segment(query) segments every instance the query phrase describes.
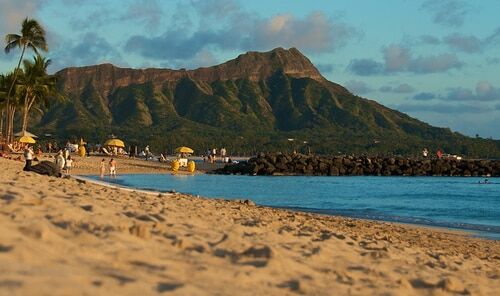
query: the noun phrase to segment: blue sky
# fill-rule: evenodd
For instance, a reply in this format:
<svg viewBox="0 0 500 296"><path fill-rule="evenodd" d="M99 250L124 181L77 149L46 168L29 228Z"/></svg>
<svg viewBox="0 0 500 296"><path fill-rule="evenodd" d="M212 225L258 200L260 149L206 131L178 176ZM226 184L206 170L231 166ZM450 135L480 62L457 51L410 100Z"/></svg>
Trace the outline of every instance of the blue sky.
<svg viewBox="0 0 500 296"><path fill-rule="evenodd" d="M47 56L53 60L52 72L68 66L79 66L110 62L118 66L138 68L150 67L165 68L194 68L221 63L247 51L267 51L279 46L285 48L296 47L309 57L327 79L344 85L355 94L374 100L436 126L445 127L469 135L500 139L500 20L498 16L500 0L381 0L317 0L313 1L297 0L238 1L234 0L112 0L106 1L64 0L0 0L0 34L18 33L23 17L33 17L40 21L47 30L50 50ZM19 53L15 51L8 55L0 54L0 73L14 69Z"/></svg>

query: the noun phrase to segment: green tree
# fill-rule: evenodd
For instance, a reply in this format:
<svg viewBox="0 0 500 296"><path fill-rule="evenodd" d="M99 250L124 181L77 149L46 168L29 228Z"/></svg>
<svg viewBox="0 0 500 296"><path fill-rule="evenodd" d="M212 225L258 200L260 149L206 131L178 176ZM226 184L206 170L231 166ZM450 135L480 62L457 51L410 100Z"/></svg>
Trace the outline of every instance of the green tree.
<svg viewBox="0 0 500 296"><path fill-rule="evenodd" d="M52 60L44 58L40 55L36 55L32 61L24 59L23 64L24 75L19 80L19 84L21 88L21 92L24 96L23 105L22 132L26 131L28 124L28 115L33 106L37 104L42 104L46 106L50 103L50 98L60 97L56 88L56 76L47 74L47 68L50 64Z"/></svg>
<svg viewBox="0 0 500 296"><path fill-rule="evenodd" d="M10 73L6 75L0 75L0 103L2 107L2 114L4 110L7 111L5 121L7 125L13 126L13 122L15 113L17 108L20 104L20 98L19 85L15 84L15 85L11 91L10 101L7 106L7 95L8 91L14 80L15 73Z"/></svg>
<svg viewBox="0 0 500 296"><path fill-rule="evenodd" d="M4 87L4 84L5 78L4 74L0 74L0 141L3 140L3 131L4 123L5 107L7 92L7 87Z"/></svg>
<svg viewBox="0 0 500 296"><path fill-rule="evenodd" d="M21 49L21 55L10 86L7 93L6 100L7 117L6 134L7 142L11 142L13 125L9 118L13 118L12 114L10 114L10 102L17 78L20 66L26 49L30 49L37 53L39 49L47 52L48 48L45 37L45 30L36 20L27 18L22 22L21 34L7 34L5 37L6 46L5 47L5 52L8 53L13 49L17 47Z"/></svg>

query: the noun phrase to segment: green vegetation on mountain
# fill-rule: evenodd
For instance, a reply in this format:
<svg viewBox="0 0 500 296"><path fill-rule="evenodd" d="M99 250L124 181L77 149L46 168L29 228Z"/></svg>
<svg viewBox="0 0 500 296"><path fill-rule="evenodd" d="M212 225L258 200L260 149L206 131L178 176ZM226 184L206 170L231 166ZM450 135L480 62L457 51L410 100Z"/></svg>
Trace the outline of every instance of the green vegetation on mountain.
<svg viewBox="0 0 500 296"><path fill-rule="evenodd" d="M75 139L83 137L92 143L103 142L108 134L114 134L126 140L127 144L151 145L157 151L170 150L179 145L192 146L199 154L209 147L225 147L233 153L252 153L256 151L289 151L293 149L318 153L417 154L425 147L434 150L439 148L449 153L476 156L500 157L500 141L470 138L443 128L437 128L372 101L354 95L341 86L323 78L309 60L296 49L286 50L279 48L265 53L248 53L218 66L188 71L184 70L148 69L139 70L118 68L108 64L88 67L64 69L57 73L59 90L65 94L66 100L55 104L40 117L29 120L35 125L34 132L55 134L60 139Z"/></svg>

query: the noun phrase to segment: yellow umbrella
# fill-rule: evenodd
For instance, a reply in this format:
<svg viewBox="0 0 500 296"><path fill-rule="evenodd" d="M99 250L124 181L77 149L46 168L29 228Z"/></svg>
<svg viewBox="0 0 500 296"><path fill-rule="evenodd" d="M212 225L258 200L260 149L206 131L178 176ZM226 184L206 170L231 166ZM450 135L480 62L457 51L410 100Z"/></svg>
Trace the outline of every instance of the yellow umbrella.
<svg viewBox="0 0 500 296"><path fill-rule="evenodd" d="M37 136L27 131L21 131L16 133L15 132L14 136L21 137L28 136L32 138L37 138Z"/></svg>
<svg viewBox="0 0 500 296"><path fill-rule="evenodd" d="M124 148L125 146L124 142L123 141L119 139L113 138L114 139L110 139L105 142L104 146L114 146Z"/></svg>
<svg viewBox="0 0 500 296"><path fill-rule="evenodd" d="M32 137L28 136L24 136L18 139L20 140L17 140L21 143L25 143L32 144L36 143L36 142Z"/></svg>
<svg viewBox="0 0 500 296"><path fill-rule="evenodd" d="M175 149L175 152L180 153L185 153L190 154L194 153L194 150L188 147L182 146L183 147L179 147Z"/></svg>

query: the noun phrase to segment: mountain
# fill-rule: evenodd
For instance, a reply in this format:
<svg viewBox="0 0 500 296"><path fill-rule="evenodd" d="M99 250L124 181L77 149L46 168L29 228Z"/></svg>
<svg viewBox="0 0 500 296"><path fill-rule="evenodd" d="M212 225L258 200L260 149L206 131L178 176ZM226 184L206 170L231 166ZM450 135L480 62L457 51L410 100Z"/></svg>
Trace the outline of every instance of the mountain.
<svg viewBox="0 0 500 296"><path fill-rule="evenodd" d="M213 146L228 146L234 151L304 149L312 149L320 153L357 152L377 153L381 152L402 153L416 153L426 146L432 149L440 148L453 153L478 155L482 154L499 155L500 142L469 138L442 128L436 128L400 112L388 108L374 101L355 96L343 87L324 78L307 57L295 48L288 49L278 48L268 52L249 52L220 65L192 70L146 69L119 68L110 64L67 68L57 72L59 90L68 98L63 102L56 103L42 115L32 119L35 131L55 133L62 138L83 136L92 141L102 141L109 133L115 133L133 143L143 144L148 143L161 150L178 145L193 145L198 151Z"/></svg>

